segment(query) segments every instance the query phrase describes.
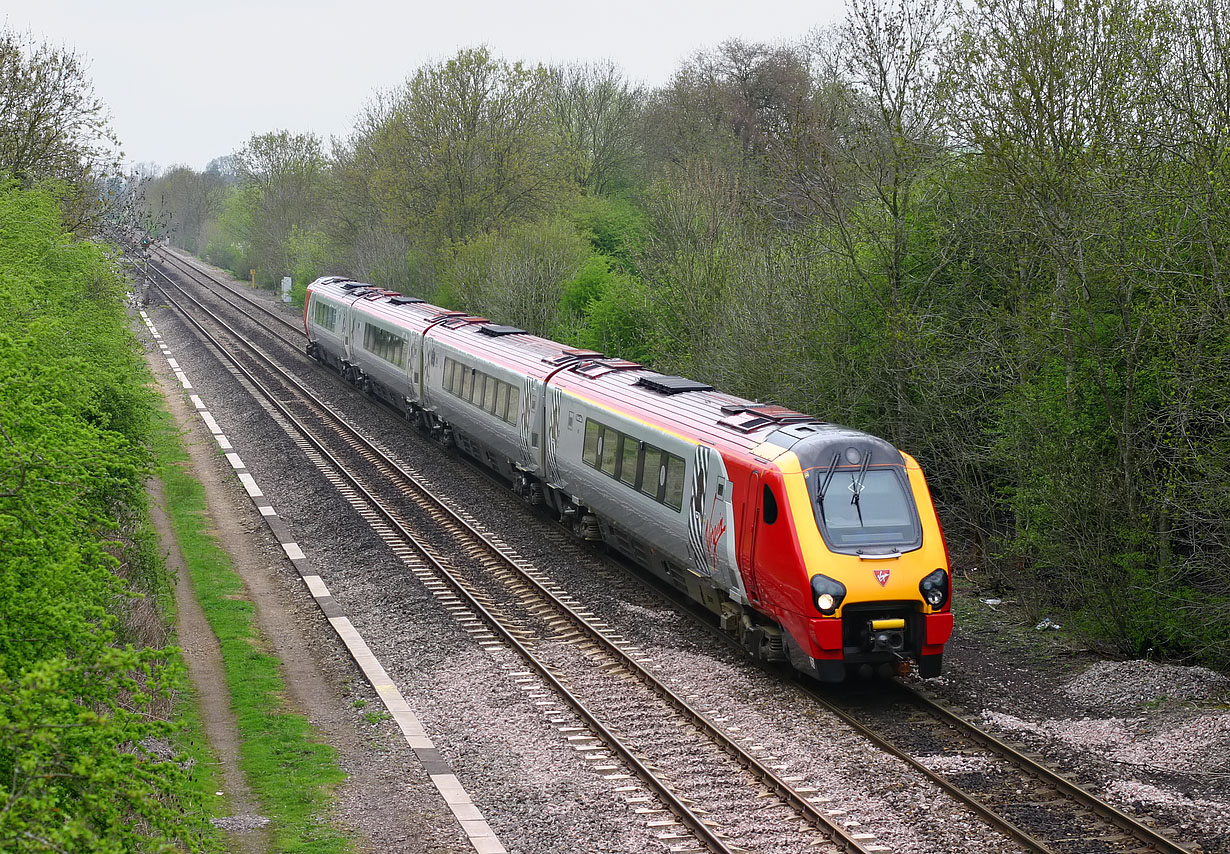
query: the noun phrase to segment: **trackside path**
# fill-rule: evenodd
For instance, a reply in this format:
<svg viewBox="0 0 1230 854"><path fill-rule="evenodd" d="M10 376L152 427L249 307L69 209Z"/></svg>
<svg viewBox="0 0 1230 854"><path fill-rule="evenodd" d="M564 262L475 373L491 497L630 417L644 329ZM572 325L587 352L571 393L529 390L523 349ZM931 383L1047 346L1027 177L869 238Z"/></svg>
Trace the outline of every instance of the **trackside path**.
<svg viewBox="0 0 1230 854"><path fill-rule="evenodd" d="M241 485L333 629L378 696L477 854L506 854L506 850L425 731L422 724L355 627L334 599L323 579L246 466L242 458L184 372L146 312L141 311L140 316L196 412L226 458Z"/></svg>
<svg viewBox="0 0 1230 854"><path fill-rule="evenodd" d="M232 814L227 818L215 820L215 824L228 832L230 845L241 854L258 854L272 850L266 829L269 820L257 814L256 800L240 768L238 724L230 707L220 646L197 599L193 594L189 571L179 546L169 514L165 489L161 479L153 478L148 485L150 519L159 539L161 553L165 556L167 570L175 579L176 639L191 681L200 721L209 745L220 760L216 767L217 790L213 794L225 798Z"/></svg>

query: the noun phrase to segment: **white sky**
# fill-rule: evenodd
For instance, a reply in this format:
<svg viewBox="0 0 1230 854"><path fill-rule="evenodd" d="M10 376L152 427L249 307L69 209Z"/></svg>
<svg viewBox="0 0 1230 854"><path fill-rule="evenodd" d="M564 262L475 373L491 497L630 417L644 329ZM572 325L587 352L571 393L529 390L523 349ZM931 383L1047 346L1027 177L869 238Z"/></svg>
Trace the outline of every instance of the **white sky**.
<svg viewBox="0 0 1230 854"><path fill-rule="evenodd" d="M214 157L234 152L251 134L282 129L314 132L325 138L347 135L355 115L375 91L397 85L422 64L447 58L461 48L484 44L504 59L550 63L612 59L634 80L657 86L667 81L682 60L700 48L712 47L728 38L773 42L795 39L842 16L843 0L609 0L605 2L462 0L393 3L374 0L299 0L198 0L194 3L146 0L8 0L0 9L0 24L86 55L97 94L106 102L128 162L185 163L200 170Z"/></svg>

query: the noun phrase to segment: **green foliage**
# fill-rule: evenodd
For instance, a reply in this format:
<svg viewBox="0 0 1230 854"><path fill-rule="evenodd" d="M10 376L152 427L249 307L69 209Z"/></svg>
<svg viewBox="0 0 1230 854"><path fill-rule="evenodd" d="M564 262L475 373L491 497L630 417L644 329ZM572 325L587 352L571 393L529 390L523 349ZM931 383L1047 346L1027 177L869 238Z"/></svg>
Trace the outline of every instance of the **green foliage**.
<svg viewBox="0 0 1230 854"><path fill-rule="evenodd" d="M639 145L638 120L644 99L642 90L631 85L616 66L609 62L593 65L575 65L550 69L550 81L545 94L555 132L559 137L571 167L573 181L592 197L626 188L633 182L638 165Z"/></svg>
<svg viewBox="0 0 1230 854"><path fill-rule="evenodd" d="M250 188L235 188L223 198L219 215L206 240L203 257L210 262L233 273L238 279L249 280L250 270L255 269L256 255L251 244L244 236L252 231L251 223L258 215L258 201L256 191Z"/></svg>
<svg viewBox="0 0 1230 854"><path fill-rule="evenodd" d="M150 181L145 190L145 196L150 202L149 218L141 226L155 235L169 237L173 244L189 252L202 254L211 224L219 214L228 189L226 180L219 174L208 172L197 172L185 166L175 166Z"/></svg>
<svg viewBox="0 0 1230 854"><path fill-rule="evenodd" d="M653 363L654 352L650 339L650 325L651 309L647 303L648 293L637 277L611 271L601 282L601 289L596 291L585 307L582 322L564 337L582 347L645 364Z"/></svg>
<svg viewBox="0 0 1230 854"><path fill-rule="evenodd" d="M351 161L361 170L385 222L416 235L425 248L437 249L452 243L463 243L508 224L536 220L553 211L576 190L569 184L559 139L553 131L544 99L550 80L546 69L494 58L486 48L466 49L444 62L420 68L387 102L375 108L355 141Z"/></svg>
<svg viewBox="0 0 1230 854"><path fill-rule="evenodd" d="M306 286L326 273L331 255L327 236L318 231L307 231L296 226L291 231L287 241L287 250L291 265L290 274L292 278L292 300L295 305L303 306L306 294Z"/></svg>
<svg viewBox="0 0 1230 854"><path fill-rule="evenodd" d="M616 284L616 277L612 270L612 266L609 256L591 254L573 277L564 284L559 306L563 312L576 316L584 315L591 303Z"/></svg>
<svg viewBox="0 0 1230 854"><path fill-rule="evenodd" d="M579 198L569 216L583 232L588 234L590 242L596 251L617 261L621 267L630 270L632 266L632 259L642 243L646 226L645 213L628 198L590 195Z"/></svg>
<svg viewBox="0 0 1230 854"><path fill-rule="evenodd" d="M0 187L0 347L0 615L0 848L9 852L57 849L114 852L197 847L184 769L156 752L174 729L156 710L179 684L180 673L171 651L118 645L116 613L130 592L117 571L133 557L119 541L142 503L151 402L146 373L124 313L121 285L102 246L77 241L61 232L61 210L53 195Z"/></svg>
<svg viewBox="0 0 1230 854"><path fill-rule="evenodd" d="M62 47L35 43L31 37L9 30L7 23L0 27L0 181L14 180L24 187L54 184L61 195L61 215L73 229L98 218L103 197L98 183L119 174L118 142L110 129L104 104L96 96L86 72L87 59Z"/></svg>
<svg viewBox="0 0 1230 854"><path fill-rule="evenodd" d="M586 243L571 223L560 218L540 222L517 224L502 232L491 232L455 246L441 273L442 289L437 298L445 305L465 306L465 310L485 315L541 335L549 335L559 321L561 301L570 281L578 275L590 253Z"/></svg>
<svg viewBox="0 0 1230 854"><path fill-rule="evenodd" d="M222 178L200 176L199 188L170 209L173 219L192 222L198 206L218 211L216 222L200 226L197 232L207 234L203 257L247 280L255 269L257 282L264 287L276 287L284 275L294 276L320 262L323 237L319 232L320 209L327 179L327 165L319 139L311 135L280 132L254 135L234 157L237 185L228 191L220 189Z"/></svg>

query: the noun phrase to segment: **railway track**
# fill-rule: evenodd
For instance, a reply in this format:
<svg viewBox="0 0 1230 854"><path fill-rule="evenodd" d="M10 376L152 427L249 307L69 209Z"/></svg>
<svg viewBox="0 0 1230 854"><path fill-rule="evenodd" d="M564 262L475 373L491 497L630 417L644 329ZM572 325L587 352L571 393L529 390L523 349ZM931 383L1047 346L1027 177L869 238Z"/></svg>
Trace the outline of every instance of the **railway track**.
<svg viewBox="0 0 1230 854"><path fill-rule="evenodd" d="M870 740L903 760L1028 850L1069 854L1110 854L1154 852L1158 854L1189 854L1193 849L1181 846L1144 822L1121 811L1011 745L999 739L915 689L896 681L877 684L875 692L820 692L811 686L802 686L810 696Z"/></svg>
<svg viewBox="0 0 1230 854"><path fill-rule="evenodd" d="M1126 814L915 691L898 683L879 683L875 696L837 695L802 684L798 688L881 749L894 755L1027 850L1060 854L1117 854L1121 852L1191 852L1141 821ZM580 652L593 672L605 674L598 682L639 683L655 695L664 710L661 720L688 727L711 741L734 765L752 770L775 800L796 810L836 850L888 850L845 830L824 813L841 814L840 808L810 800L807 789L795 789L767 766L773 759L751 755L683 699L675 697L649 671L651 663L640 651L609 631L545 576L503 552L499 543L478 544L485 539L479 528L432 497L419 507L432 526L470 528L469 534L455 534L461 542L470 537L468 550L484 549L479 577L460 576L447 587L454 593L465 587L492 602L515 590L502 608L515 613L507 630L525 642L524 656L545 653L541 666L551 673L568 667L557 655L564 646ZM627 762L636 758L652 775L654 753L671 752L667 743L657 743L616 708L609 711L609 736L625 735L622 749L604 739L601 724L586 723L599 737L573 734L577 750L603 762L601 753L588 747L601 743ZM361 452L379 479L388 479L410 492L412 477L370 445ZM702 806L692 817L668 807L673 815L694 830L693 821L707 827L714 811ZM176 269L191 268L195 283L210 288L200 277L214 278L181 260ZM578 699L599 690L582 678L576 684ZM298 329L283 317L265 309L283 325ZM759 838L747 850L780 850L761 847ZM248 302L255 302L228 286L228 291ZM676 790L689 792L688 783L676 783ZM664 595L660 585L653 584L655 595ZM686 795L681 803L697 803Z"/></svg>
<svg viewBox="0 0 1230 854"><path fill-rule="evenodd" d="M254 311L260 316L268 318L276 324L278 331L274 333L283 340L301 349L304 342L304 332L302 323L289 320L285 315L273 310L262 300L254 299L240 289L232 286L166 248L154 245L149 248L150 258L156 263L168 267L198 285L213 292L220 288L233 298ZM289 336L285 335L286 331L293 334ZM266 327L266 331L273 331Z"/></svg>
<svg viewBox="0 0 1230 854"><path fill-rule="evenodd" d="M770 765L778 760L743 747L713 720L673 692L651 672L651 659L594 617L538 571L427 490L419 481L200 303L194 304L221 333L214 333L164 288L166 298L275 408L308 454L405 564L481 645L499 643L515 652L534 673L518 673L531 702L552 707L557 703L537 688L544 688L559 701L560 713L552 720L574 750L596 771L621 786L638 779L658 800L632 795L631 802L671 850L698 850L689 841L713 851L830 851L863 852L889 851L870 834L849 831L841 824L846 812L805 787L784 780Z"/></svg>

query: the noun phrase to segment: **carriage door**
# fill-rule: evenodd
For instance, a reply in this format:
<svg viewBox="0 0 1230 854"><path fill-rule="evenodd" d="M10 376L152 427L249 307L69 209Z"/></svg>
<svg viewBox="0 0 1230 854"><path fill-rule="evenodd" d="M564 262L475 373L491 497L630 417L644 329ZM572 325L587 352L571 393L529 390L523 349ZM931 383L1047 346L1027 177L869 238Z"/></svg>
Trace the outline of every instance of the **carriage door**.
<svg viewBox="0 0 1230 854"><path fill-rule="evenodd" d="M407 371L409 386L409 399L421 405L423 400L422 381L422 338L420 334L412 331L409 335L407 347Z"/></svg>
<svg viewBox="0 0 1230 854"><path fill-rule="evenodd" d="M761 490L761 473L755 470L749 475L746 497L743 503L740 534L739 539L738 564L746 586L749 599L754 603L760 599L754 564L755 542L759 529Z"/></svg>
<svg viewBox="0 0 1230 854"><path fill-rule="evenodd" d="M352 348L352 324L355 313L354 308L354 299L344 304L345 308L343 312L342 321L342 331L343 357L348 362L353 361Z"/></svg>

